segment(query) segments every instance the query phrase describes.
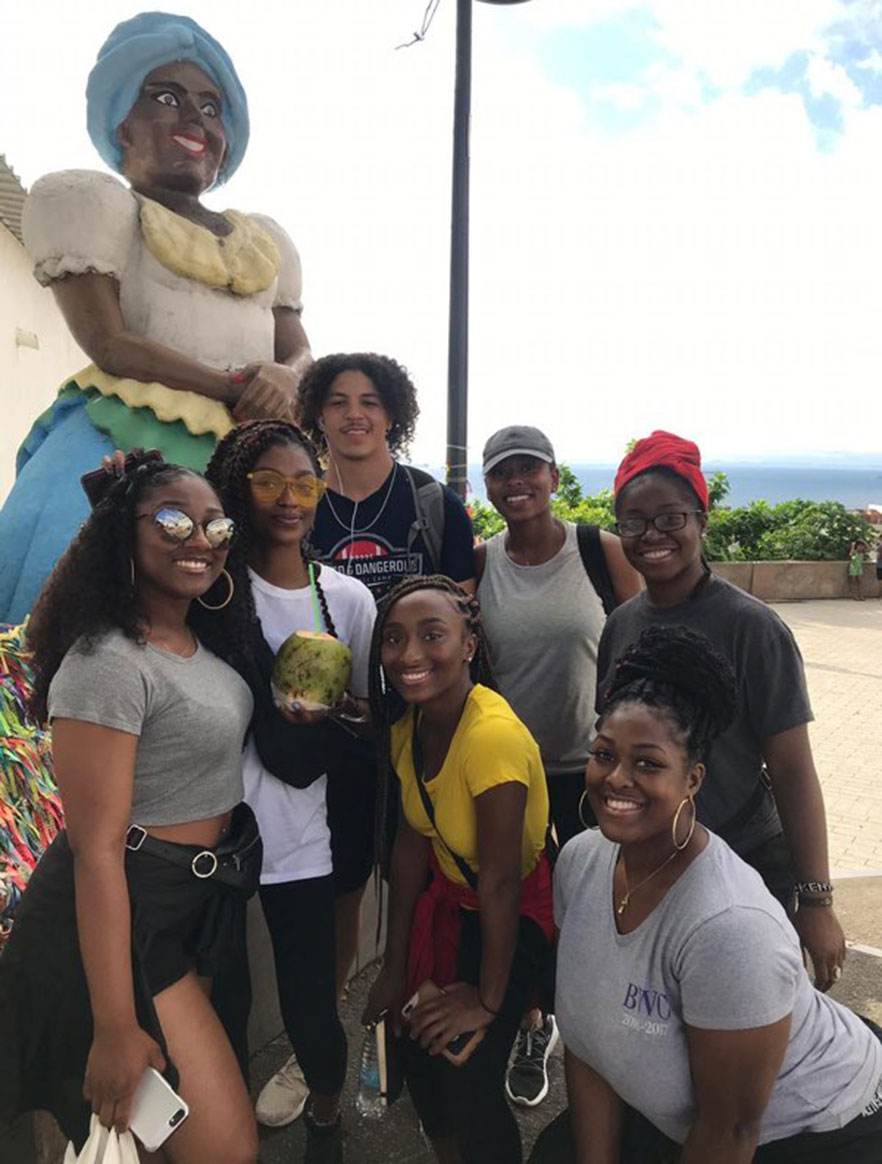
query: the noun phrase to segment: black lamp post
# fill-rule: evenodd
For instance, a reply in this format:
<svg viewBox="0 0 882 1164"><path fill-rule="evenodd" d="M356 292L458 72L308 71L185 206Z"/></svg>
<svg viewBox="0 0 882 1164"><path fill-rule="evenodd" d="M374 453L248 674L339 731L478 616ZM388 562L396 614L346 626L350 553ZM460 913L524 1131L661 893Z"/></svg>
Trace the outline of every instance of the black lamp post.
<svg viewBox="0 0 882 1164"><path fill-rule="evenodd" d="M465 500L467 477L468 337L469 222L469 133L471 74L472 0L457 0L456 64L453 153L448 370L447 457L447 482L461 499ZM481 0L486 3L503 4L522 3L526 0Z"/></svg>

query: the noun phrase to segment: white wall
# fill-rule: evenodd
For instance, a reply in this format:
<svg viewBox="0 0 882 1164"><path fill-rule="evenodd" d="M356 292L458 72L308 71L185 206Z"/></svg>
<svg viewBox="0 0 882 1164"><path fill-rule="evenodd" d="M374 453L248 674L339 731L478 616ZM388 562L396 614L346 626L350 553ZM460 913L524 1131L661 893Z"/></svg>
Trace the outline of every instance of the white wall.
<svg viewBox="0 0 882 1164"><path fill-rule="evenodd" d="M35 418L51 404L63 380L90 362L74 342L49 290L41 287L34 278L26 251L11 232L0 222L0 500L5 498L13 482L16 451ZM36 334L39 342L38 350L16 344L17 329Z"/></svg>

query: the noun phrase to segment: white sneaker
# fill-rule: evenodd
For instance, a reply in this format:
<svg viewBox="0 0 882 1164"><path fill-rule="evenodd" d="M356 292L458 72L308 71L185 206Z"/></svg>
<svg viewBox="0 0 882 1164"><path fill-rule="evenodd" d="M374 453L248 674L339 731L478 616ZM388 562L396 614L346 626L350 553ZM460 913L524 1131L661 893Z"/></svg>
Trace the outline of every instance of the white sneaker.
<svg viewBox="0 0 882 1164"><path fill-rule="evenodd" d="M295 1121L303 1111L310 1091L296 1057L293 1053L285 1064L268 1082L260 1092L256 1105L256 1118L260 1124L271 1127L281 1127Z"/></svg>

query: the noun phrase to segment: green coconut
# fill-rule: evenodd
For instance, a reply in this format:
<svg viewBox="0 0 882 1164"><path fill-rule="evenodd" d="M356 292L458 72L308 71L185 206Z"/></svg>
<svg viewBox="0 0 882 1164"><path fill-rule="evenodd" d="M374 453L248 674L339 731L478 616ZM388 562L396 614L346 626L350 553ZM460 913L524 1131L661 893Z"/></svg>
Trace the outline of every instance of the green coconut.
<svg viewBox="0 0 882 1164"><path fill-rule="evenodd" d="M276 654L272 674L272 690L277 705L291 710L296 702L302 709L312 711L324 710L336 704L342 697L349 683L352 670L352 653L348 646L328 633L305 630L297 630L285 640Z"/></svg>

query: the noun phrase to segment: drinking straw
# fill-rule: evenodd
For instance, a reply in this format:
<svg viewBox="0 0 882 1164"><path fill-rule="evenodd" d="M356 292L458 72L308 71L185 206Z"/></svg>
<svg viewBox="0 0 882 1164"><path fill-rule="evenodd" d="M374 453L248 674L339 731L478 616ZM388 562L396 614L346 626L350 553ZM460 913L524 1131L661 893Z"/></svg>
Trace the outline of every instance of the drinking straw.
<svg viewBox="0 0 882 1164"><path fill-rule="evenodd" d="M308 570L312 600L314 619L314 624L316 633L322 632L322 621L320 608L315 579L314 564L310 561L308 564Z"/></svg>

